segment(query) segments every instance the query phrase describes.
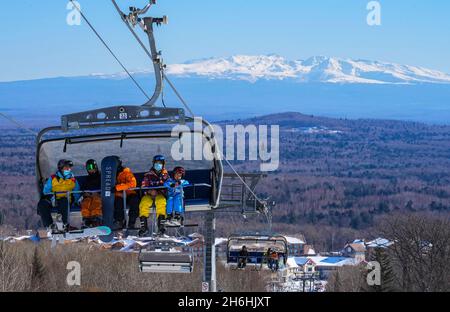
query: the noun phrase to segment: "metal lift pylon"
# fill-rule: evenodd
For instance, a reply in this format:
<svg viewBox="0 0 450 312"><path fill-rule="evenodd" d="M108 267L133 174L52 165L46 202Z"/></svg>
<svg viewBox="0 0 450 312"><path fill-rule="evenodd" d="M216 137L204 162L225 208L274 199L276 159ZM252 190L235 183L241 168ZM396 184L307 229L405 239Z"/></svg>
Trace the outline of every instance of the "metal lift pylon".
<svg viewBox="0 0 450 312"><path fill-rule="evenodd" d="M216 261L215 238L215 229L216 231L215 215L214 211L209 211L211 212L207 212L205 219L205 241L204 264L203 281L207 287L209 292L217 292L216 275Z"/></svg>

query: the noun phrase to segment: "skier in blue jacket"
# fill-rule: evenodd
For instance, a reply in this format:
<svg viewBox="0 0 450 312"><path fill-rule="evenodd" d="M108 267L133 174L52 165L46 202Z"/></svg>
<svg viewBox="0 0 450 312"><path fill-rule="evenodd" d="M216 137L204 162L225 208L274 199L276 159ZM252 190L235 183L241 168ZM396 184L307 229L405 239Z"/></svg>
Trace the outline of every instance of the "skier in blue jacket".
<svg viewBox="0 0 450 312"><path fill-rule="evenodd" d="M172 176L166 181L164 185L168 190L167 197L168 197L166 209L167 216L169 221L173 219L175 221L182 224L183 220L184 210L184 192L183 188L189 184L189 182L183 179L185 175L185 169L182 167L176 167L173 171Z"/></svg>

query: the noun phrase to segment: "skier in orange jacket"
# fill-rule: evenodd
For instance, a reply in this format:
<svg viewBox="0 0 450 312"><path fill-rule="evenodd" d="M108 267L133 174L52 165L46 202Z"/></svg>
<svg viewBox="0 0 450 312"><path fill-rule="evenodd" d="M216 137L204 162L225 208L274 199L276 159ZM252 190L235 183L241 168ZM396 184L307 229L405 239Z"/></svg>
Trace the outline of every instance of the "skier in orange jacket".
<svg viewBox="0 0 450 312"><path fill-rule="evenodd" d="M128 229L135 229L135 225L139 212L139 197L136 191L131 189L137 188L137 181L135 177L130 168L124 167L122 162L119 158L119 164L117 177L116 182L115 191L114 218L114 224L112 230L118 230L122 229L126 226L125 217L124 201L123 196L124 190L126 194L126 203L129 208L129 216Z"/></svg>

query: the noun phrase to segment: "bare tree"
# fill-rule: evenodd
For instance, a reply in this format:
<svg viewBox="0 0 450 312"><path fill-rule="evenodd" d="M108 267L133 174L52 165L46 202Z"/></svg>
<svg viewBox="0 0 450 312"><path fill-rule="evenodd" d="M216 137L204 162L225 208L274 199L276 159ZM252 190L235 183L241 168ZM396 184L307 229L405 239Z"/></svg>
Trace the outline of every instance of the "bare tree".
<svg viewBox="0 0 450 312"><path fill-rule="evenodd" d="M31 267L31 289L34 291L38 291L44 287L45 287L46 271L46 269L42 261L41 256L39 252L39 248L35 246L34 250Z"/></svg>
<svg viewBox="0 0 450 312"><path fill-rule="evenodd" d="M25 269L27 268L26 260L23 256L20 251L7 243L0 241L0 291L3 292L20 291L24 291L28 289L29 285L29 270Z"/></svg>
<svg viewBox="0 0 450 312"><path fill-rule="evenodd" d="M450 262L450 223L448 219L444 218L438 218L421 215L409 215L407 216L398 216L384 219L380 227L380 233L388 239L394 242L389 248L389 253L391 256L391 260L400 288L404 291L418 291L425 292L448 291L450 288L450 274L447 266Z"/></svg>
<svg viewBox="0 0 450 312"><path fill-rule="evenodd" d="M349 266L346 266L339 268L331 274L326 287L327 292L360 292L364 290L366 286L366 269L362 266L355 267Z"/></svg>

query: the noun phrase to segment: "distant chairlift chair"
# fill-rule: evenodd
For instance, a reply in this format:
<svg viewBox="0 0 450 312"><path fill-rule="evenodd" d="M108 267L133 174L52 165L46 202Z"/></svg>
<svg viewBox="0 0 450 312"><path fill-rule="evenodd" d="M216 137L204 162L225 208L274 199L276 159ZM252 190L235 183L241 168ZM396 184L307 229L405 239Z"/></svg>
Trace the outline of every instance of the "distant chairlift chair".
<svg viewBox="0 0 450 312"><path fill-rule="evenodd" d="M191 249L190 253L179 249L186 248L172 243L160 243L152 244L145 249L141 250L139 254L139 267L141 272L146 273L192 273L194 268L194 256Z"/></svg>

